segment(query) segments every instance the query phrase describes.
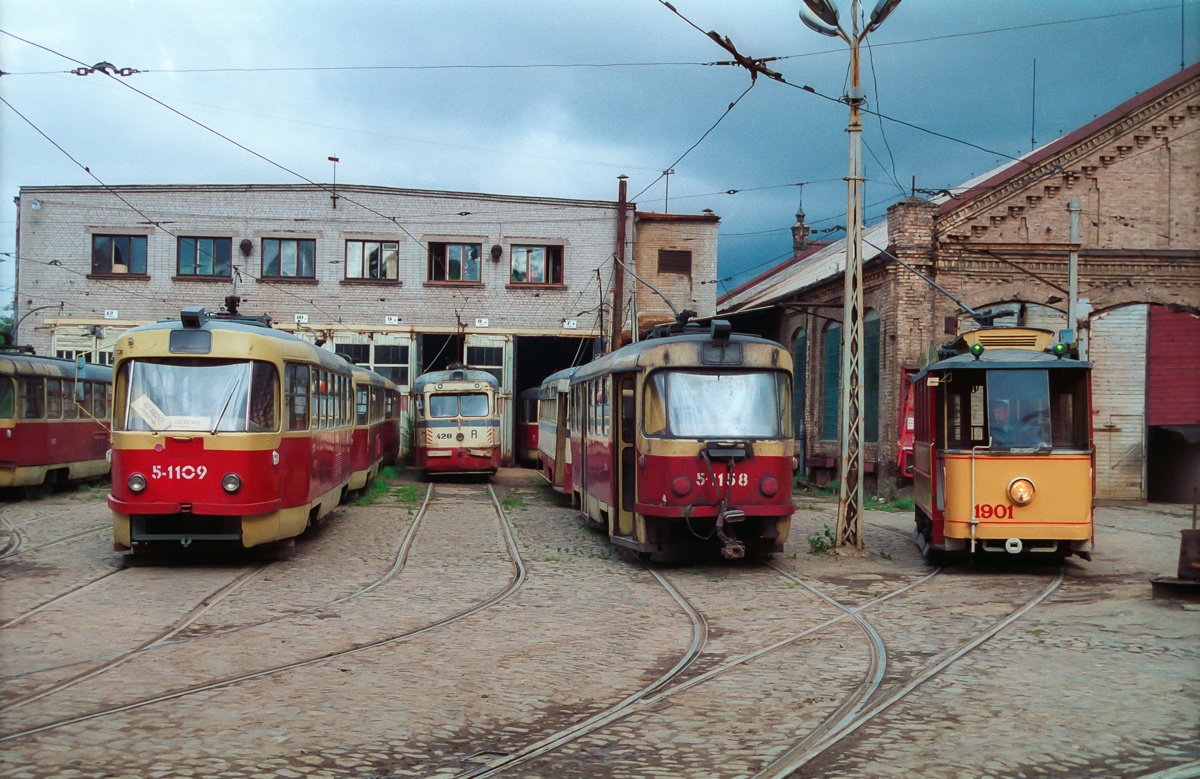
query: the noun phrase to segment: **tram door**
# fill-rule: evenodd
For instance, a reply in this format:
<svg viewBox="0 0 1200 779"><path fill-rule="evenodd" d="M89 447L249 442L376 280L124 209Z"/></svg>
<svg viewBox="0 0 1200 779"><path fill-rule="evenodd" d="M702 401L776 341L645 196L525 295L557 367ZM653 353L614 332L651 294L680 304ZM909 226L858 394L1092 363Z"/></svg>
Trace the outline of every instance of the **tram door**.
<svg viewBox="0 0 1200 779"><path fill-rule="evenodd" d="M614 491L617 505L617 525L620 536L633 536L636 480L635 455L636 413L635 380L632 375L616 375L614 379L614 391L618 406L615 410L614 418L620 421L614 432L619 465L617 470L618 476Z"/></svg>
<svg viewBox="0 0 1200 779"><path fill-rule="evenodd" d="M553 477L555 484L564 484L565 471L570 455L570 446L568 442L571 421L570 408L571 392L555 392L557 412L556 425L557 434L555 444L555 465ZM571 485L565 484L566 489L570 491Z"/></svg>

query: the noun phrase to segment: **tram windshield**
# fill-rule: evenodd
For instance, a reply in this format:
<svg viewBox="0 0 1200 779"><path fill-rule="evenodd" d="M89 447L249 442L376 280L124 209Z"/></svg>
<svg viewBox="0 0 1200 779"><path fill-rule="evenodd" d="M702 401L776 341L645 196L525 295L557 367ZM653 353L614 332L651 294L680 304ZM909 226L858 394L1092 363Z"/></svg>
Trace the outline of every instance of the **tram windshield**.
<svg viewBox="0 0 1200 779"><path fill-rule="evenodd" d="M274 431L278 428L277 413L278 375L274 366L266 362L187 359L165 359L161 360L134 360L124 366L122 371L128 390L123 430L163 430L197 432L253 432Z"/></svg>
<svg viewBox="0 0 1200 779"><path fill-rule="evenodd" d="M429 397L429 418L472 417L483 417L488 415L488 399L485 393L469 393L467 394L434 394Z"/></svg>
<svg viewBox="0 0 1200 779"><path fill-rule="evenodd" d="M11 419L15 414L15 390L14 381L8 377L0 377L0 419Z"/></svg>
<svg viewBox="0 0 1200 779"><path fill-rule="evenodd" d="M725 372L663 370L653 373L645 383L645 435L713 439L753 439L782 437L789 429L790 392L787 374L774 371L729 373Z"/></svg>
<svg viewBox="0 0 1200 779"><path fill-rule="evenodd" d="M945 447L952 449L988 447L994 450L1015 450L1086 449L1089 445L1087 402L1087 373L1081 370L991 370L987 371L959 371L948 373L943 383L945 398Z"/></svg>

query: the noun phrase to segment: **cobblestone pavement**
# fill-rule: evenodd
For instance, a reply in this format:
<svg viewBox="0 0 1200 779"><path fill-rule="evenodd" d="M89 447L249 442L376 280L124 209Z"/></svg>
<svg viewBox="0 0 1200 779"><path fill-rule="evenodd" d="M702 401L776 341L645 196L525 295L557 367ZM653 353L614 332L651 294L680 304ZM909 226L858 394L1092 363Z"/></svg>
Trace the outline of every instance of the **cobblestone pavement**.
<svg viewBox="0 0 1200 779"><path fill-rule="evenodd" d="M78 776L367 777L467 775L642 692L682 658L692 640L692 621L645 566L619 555L529 471L505 470L494 481L529 575L511 598L464 620L419 635L154 703L155 696L358 648L413 630L485 601L508 586L514 570L486 484L438 482L404 568L362 595L355 594L386 576L416 515L415 485L405 484L370 505L348 505L282 563L242 559L121 569L110 545L103 491L85 489L0 507L22 536L20 553L0 562L0 621L20 620L0 630L0 738L129 704L132 708L0 742L0 777ZM1142 506L1098 509L1096 559L1067 562L1065 581L1047 600L810 760L794 775L839 777L1142 776L1200 759L1200 611L1175 602L1150 600L1149 577L1172 574L1191 507ZM609 725L502 772L503 776L753 776L823 723L863 682L872 667L868 633L848 618L796 639L843 612L767 565L707 562L657 568L706 619L703 651L683 674ZM910 541L911 513L868 512L864 556L809 555L809 539L833 523L836 505L822 497L799 497L791 540L773 564L849 608L859 607L887 649L881 684L864 706L868 709L1053 584L1055 568L1005 564L947 568L933 577ZM105 671L105 663L174 630L180 631ZM39 692L98 670L57 692L32 700ZM795 639L739 665L751 652Z"/></svg>

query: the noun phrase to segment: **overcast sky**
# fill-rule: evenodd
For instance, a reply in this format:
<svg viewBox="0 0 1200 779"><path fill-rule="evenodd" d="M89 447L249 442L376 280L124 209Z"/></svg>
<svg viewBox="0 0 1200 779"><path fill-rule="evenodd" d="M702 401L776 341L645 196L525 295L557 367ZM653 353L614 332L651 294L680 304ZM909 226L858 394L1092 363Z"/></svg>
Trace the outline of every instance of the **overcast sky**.
<svg viewBox="0 0 1200 779"><path fill-rule="evenodd" d="M800 198L814 230L844 223L847 107L796 88L805 84L830 97L844 94L849 59L843 44L805 29L796 15L800 0L672 0L679 13L701 30L727 35L747 57L782 57L771 64L792 86L761 78L714 129L714 124L751 84L746 70L711 64L731 57L659 0L585 0L329 2L254 0L57 2L2 0L0 21L0 39L0 119L0 298L11 294L16 221L12 200L21 186L96 184L95 180L13 112L13 108L106 184L293 183L301 180L271 162L319 183L332 180L331 154L339 157L338 182L409 188L613 200L623 173L640 209L663 211L666 186L659 174L670 165L669 211L694 214L708 207L722 217L719 252L722 291L790 255L792 223ZM864 123L867 221L876 221L906 188L949 188L1074 129L1196 61L1200 38L1200 0L904 0L863 51L863 80L872 109L987 149L974 148L869 116ZM147 71L122 78L71 75L77 64L31 43L81 62ZM151 97L266 158L259 158L153 101Z"/></svg>

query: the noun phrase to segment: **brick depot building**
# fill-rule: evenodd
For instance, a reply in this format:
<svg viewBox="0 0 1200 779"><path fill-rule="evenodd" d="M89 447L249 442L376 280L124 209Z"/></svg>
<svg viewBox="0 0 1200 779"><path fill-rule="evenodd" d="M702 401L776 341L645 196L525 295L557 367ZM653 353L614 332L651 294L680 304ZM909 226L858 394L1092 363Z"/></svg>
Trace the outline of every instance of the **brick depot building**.
<svg viewBox="0 0 1200 779"><path fill-rule="evenodd" d="M1189 501L1200 484L1200 65L1191 66L1077 130L936 200L907 199L890 207L887 219L864 230L864 301L865 457L868 477L898 477L899 434L908 378L924 364L930 350L976 324L951 300L887 256L891 254L917 268L975 310L1012 311L996 322L1065 330L1069 251L1078 249L1080 310L1077 325L1082 355L1093 362L1093 420L1097 499ZM794 231L795 257L719 299L718 313L793 348L796 368L796 435L810 479L821 481L837 476L840 361L844 243L809 244L801 215ZM1079 202L1079 241L1070 243L1068 202Z"/></svg>
<svg viewBox="0 0 1200 779"><path fill-rule="evenodd" d="M711 316L716 305L711 288L691 281L716 277L718 216L638 213L632 205L608 202L337 185L201 185L197 186L23 187L18 198L16 317L19 340L43 353L109 363L116 338L128 327L177 316L182 306L199 305L217 311L228 294L241 296L241 313L272 315L275 326L342 353L408 387L417 375L458 361L495 373L508 400L556 370L590 360L599 336L612 336L614 307L629 331L634 309L641 327L671 319L661 299L640 294L626 273L618 307L613 298L619 252L629 268L670 295L676 306ZM504 456L512 460L512 402L505 402Z"/></svg>

